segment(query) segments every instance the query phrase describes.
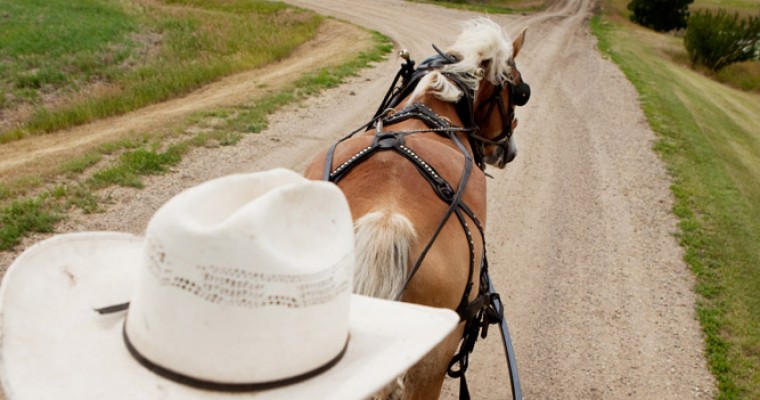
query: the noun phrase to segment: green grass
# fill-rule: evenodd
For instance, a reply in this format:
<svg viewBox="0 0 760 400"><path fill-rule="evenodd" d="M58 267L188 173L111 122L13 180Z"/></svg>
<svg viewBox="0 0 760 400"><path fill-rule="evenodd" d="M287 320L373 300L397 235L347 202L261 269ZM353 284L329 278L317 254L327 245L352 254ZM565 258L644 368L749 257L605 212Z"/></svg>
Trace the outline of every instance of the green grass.
<svg viewBox="0 0 760 400"><path fill-rule="evenodd" d="M63 218L56 207L50 207L45 201L45 196L41 196L34 198L15 201L0 210L0 249L9 249L19 243L21 237L32 232L52 232L56 223Z"/></svg>
<svg viewBox="0 0 760 400"><path fill-rule="evenodd" d="M97 151L65 162L59 169L59 174L65 175L70 182L40 189L41 180L16 182L11 185L0 183L0 206L0 215L10 215L7 219L0 220L0 251L9 250L18 244L21 238L35 232L50 232L57 221L66 217L67 212L76 207L87 213L101 211L109 200L98 197L97 191L114 186L142 188L144 176L168 173L171 167L177 165L188 151L199 146L211 147L234 145L247 134L257 133L266 128L268 115L287 104L301 101L320 92L324 89L336 86L373 62L379 61L393 49L389 38L374 33L375 46L357 55L342 65L313 72L305 75L286 88L267 95L253 103L225 109L213 110L190 116L176 134L161 134L146 132L101 146ZM26 196L27 189L34 189L43 193L32 197ZM200 133L191 133L191 127L206 128ZM39 218L40 223L15 223Z"/></svg>
<svg viewBox="0 0 760 400"><path fill-rule="evenodd" d="M728 84L736 88L746 91L751 91L760 92L760 61L749 61L747 62L737 63L727 66L717 73L716 79L721 82Z"/></svg>
<svg viewBox="0 0 760 400"><path fill-rule="evenodd" d="M81 209L84 213L88 214L102 211L101 203L105 200L99 198L85 185L76 183L77 184L66 186L66 192L65 193L66 199L64 208L67 210L75 207Z"/></svg>
<svg viewBox="0 0 760 400"><path fill-rule="evenodd" d="M77 175L83 172L90 167L98 163L102 159L102 155L98 153L87 153L77 158L66 161L62 164L61 168L61 172Z"/></svg>
<svg viewBox="0 0 760 400"><path fill-rule="evenodd" d="M164 0L153 3L145 0L85 0L73 2L66 0L5 0L0 4L0 107L12 111L30 104L35 110L19 124L0 127L0 143L42 133L46 133L125 112L186 93L220 77L282 59L300 44L313 37L321 20L320 16L307 11L290 8L281 3L256 0Z"/></svg>
<svg viewBox="0 0 760 400"><path fill-rule="evenodd" d="M619 17L625 5L623 1L604 2L606 15L592 19L592 29L599 40L599 48L617 63L639 92L641 105L651 126L659 138L655 148L666 162L673 177L674 212L680 220L680 241L686 252L685 258L697 277L696 291L700 296L696 310L706 338L706 353L710 367L718 382L718 399L760 399L760 268L760 142L760 95L740 91L719 83L681 63L684 51L680 38L647 31Z"/></svg>
<svg viewBox="0 0 760 400"><path fill-rule="evenodd" d="M163 152L159 151L153 145L153 148L141 148L125 152L121 154L119 162L96 173L87 181L87 186L93 189L99 189L113 185L129 187L142 188L143 184L140 177L146 175L154 175L163 173L167 171L167 167L178 164L181 159L182 154L186 151L186 146L172 146Z"/></svg>
<svg viewBox="0 0 760 400"><path fill-rule="evenodd" d="M0 183L0 201L2 201L10 197L11 195L11 190L4 184Z"/></svg>
<svg viewBox="0 0 760 400"><path fill-rule="evenodd" d="M66 210L77 207L87 213L99 211L101 200L94 195L90 188L80 184L72 184L56 185L36 196L18 198L0 208L0 250L10 250L20 243L20 239L32 233L49 233L54 232L57 223L66 218Z"/></svg>
<svg viewBox="0 0 760 400"><path fill-rule="evenodd" d="M543 9L546 5L546 0L408 0L410 1L434 4L450 8L459 9L492 14L506 14L535 12Z"/></svg>
<svg viewBox="0 0 760 400"><path fill-rule="evenodd" d="M127 16L117 2L98 0L6 0L0 4L0 73L3 91L17 97L35 100L45 93L47 87L68 87L90 79L97 73L110 73L112 69L127 58L133 46L128 34L137 30L137 21Z"/></svg>

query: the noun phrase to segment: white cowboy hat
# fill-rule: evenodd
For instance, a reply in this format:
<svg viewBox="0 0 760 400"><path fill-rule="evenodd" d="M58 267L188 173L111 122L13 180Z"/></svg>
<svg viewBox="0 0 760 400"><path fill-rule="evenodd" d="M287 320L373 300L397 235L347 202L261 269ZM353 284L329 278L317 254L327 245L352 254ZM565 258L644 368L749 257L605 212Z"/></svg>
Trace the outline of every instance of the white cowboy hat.
<svg viewBox="0 0 760 400"><path fill-rule="evenodd" d="M144 238L122 233L95 232L59 235L31 247L15 260L4 277L0 291L0 375L7 396L12 399L209 399L247 398L264 399L360 399L369 397L415 363L453 330L459 319L452 311L352 295L353 237L351 215L341 191L331 183L309 181L292 171L280 169L265 172L230 176L206 182L177 195L158 210L149 223ZM129 301L129 310L100 314L94 310Z"/></svg>

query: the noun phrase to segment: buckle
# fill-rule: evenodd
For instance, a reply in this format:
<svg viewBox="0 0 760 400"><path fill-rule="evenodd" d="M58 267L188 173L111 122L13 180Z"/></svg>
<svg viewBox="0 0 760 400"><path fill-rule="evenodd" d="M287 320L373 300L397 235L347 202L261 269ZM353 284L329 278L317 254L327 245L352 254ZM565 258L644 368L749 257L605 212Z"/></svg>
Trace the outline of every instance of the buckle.
<svg viewBox="0 0 760 400"><path fill-rule="evenodd" d="M437 187L438 191L445 200L450 204L453 200L455 193L452 187L446 181L442 181L438 183Z"/></svg>

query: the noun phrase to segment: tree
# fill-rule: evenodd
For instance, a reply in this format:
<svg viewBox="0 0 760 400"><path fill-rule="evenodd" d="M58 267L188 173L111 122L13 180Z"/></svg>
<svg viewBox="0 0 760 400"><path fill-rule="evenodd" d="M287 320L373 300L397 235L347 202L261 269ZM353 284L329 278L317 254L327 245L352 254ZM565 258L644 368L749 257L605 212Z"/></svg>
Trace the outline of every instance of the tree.
<svg viewBox="0 0 760 400"><path fill-rule="evenodd" d="M760 16L756 16L740 19L738 13L732 15L723 9L719 9L715 15L710 10L699 10L688 19L688 28L684 37L684 44L693 65L698 63L711 69L717 71L730 64L738 62L756 59L760 41Z"/></svg>
<svg viewBox="0 0 760 400"><path fill-rule="evenodd" d="M630 17L631 21L658 31L663 32L686 27L689 15L688 6L695 0L631 0L627 7L632 13Z"/></svg>

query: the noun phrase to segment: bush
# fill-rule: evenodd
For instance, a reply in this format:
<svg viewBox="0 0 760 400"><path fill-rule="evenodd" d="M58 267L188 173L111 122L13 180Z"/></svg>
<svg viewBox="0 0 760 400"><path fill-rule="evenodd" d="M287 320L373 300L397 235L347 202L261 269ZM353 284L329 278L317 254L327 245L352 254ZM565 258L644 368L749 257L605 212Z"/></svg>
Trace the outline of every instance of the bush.
<svg viewBox="0 0 760 400"><path fill-rule="evenodd" d="M719 9L715 14L708 10L699 10L688 19L688 28L684 37L684 44L689 55L692 65L699 64L703 65L714 71L718 71L729 64L756 59L758 55L758 46L760 42L760 16L756 16L740 19L738 13L732 15L723 9Z"/></svg>
<svg viewBox="0 0 760 400"><path fill-rule="evenodd" d="M632 13L630 17L631 21L658 31L663 32L686 27L689 14L688 7L694 0L631 0L627 7Z"/></svg>

